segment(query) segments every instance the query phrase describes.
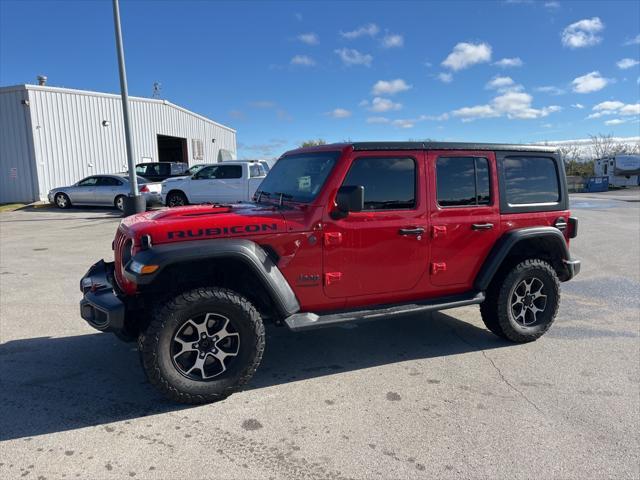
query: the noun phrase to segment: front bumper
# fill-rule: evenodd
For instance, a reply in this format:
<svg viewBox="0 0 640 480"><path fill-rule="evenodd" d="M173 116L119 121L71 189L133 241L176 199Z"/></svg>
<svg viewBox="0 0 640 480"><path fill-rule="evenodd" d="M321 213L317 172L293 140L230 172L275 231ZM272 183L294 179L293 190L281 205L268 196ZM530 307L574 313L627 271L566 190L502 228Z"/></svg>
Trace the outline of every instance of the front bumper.
<svg viewBox="0 0 640 480"><path fill-rule="evenodd" d="M568 271L568 276L565 281L567 281L573 278L580 273L581 265L581 260L572 259L570 260L563 260L566 267L567 273Z"/></svg>
<svg viewBox="0 0 640 480"><path fill-rule="evenodd" d="M93 327L101 331L124 331L126 309L125 305L115 292L112 283L114 267L114 263L101 260L92 266L80 281L80 289L84 296L80 303L80 309L81 317Z"/></svg>

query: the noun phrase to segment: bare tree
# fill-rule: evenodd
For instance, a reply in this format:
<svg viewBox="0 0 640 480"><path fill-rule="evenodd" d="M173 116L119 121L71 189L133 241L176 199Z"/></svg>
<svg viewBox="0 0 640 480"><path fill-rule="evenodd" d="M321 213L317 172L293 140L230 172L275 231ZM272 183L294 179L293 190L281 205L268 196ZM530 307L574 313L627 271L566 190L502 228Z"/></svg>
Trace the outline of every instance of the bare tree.
<svg viewBox="0 0 640 480"><path fill-rule="evenodd" d="M612 135L599 134L597 135L589 135L592 143L592 152L595 159L604 158L614 156L619 152L619 145L613 139Z"/></svg>
<svg viewBox="0 0 640 480"><path fill-rule="evenodd" d="M300 147L307 147L312 146L323 145L327 143L324 139L319 138L317 139L312 139L301 142Z"/></svg>

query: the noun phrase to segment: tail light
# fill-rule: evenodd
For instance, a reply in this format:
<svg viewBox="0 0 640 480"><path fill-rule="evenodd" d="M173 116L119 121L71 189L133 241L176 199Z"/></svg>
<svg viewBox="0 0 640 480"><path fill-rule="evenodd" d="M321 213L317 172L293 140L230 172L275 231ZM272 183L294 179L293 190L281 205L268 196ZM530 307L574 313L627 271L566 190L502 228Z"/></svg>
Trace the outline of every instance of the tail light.
<svg viewBox="0 0 640 480"><path fill-rule="evenodd" d="M147 185L141 185L139 188L139 192L142 193L149 193L150 191Z"/></svg>

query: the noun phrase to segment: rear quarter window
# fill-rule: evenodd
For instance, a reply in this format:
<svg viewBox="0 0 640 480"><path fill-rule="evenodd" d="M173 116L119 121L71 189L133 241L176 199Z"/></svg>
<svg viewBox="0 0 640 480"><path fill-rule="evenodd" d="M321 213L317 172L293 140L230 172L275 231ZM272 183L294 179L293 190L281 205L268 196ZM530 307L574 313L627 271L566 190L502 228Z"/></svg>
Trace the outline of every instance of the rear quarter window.
<svg viewBox="0 0 640 480"><path fill-rule="evenodd" d="M506 200L509 205L521 205L555 203L560 202L560 193L559 176L554 159L547 157L521 156L507 156L503 162Z"/></svg>

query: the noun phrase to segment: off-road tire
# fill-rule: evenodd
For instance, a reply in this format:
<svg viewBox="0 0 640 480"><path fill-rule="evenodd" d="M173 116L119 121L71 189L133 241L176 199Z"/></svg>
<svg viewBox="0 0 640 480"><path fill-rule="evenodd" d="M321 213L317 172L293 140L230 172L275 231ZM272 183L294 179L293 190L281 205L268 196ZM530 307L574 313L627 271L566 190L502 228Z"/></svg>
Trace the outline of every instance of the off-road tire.
<svg viewBox="0 0 640 480"><path fill-rule="evenodd" d="M251 379L261 361L265 345L265 334L263 322L255 307L244 297L230 290L210 287L196 289L182 293L163 304L154 312L147 328L138 338L138 344L142 365L149 381L171 400L182 403L199 404L222 400L238 390ZM208 380L193 380L183 375L173 362L171 348L175 335L191 318L204 313L218 313L227 317L239 335L239 346L237 356L223 374Z"/></svg>
<svg viewBox="0 0 640 480"><path fill-rule="evenodd" d="M71 202L68 196L64 193L59 192L61 193L56 193L54 197L54 203L58 208L63 209L67 209L71 207ZM59 198L65 200L65 202L63 202L59 201Z"/></svg>
<svg viewBox="0 0 640 480"><path fill-rule="evenodd" d="M554 269L548 262L538 259L528 259L519 263L496 279L486 292L486 298L480 307L482 319L489 330L498 336L517 343L524 343L534 341L540 337L550 328L554 321L559 307L560 299L560 282ZM523 325L517 321L511 304L515 289L525 280L536 277L542 284L542 290L546 296L545 308L540 314L540 320L530 325Z"/></svg>
<svg viewBox="0 0 640 480"><path fill-rule="evenodd" d="M185 194L179 191L171 191L167 196L166 202L166 206L171 207L185 206L189 204L188 200Z"/></svg>

